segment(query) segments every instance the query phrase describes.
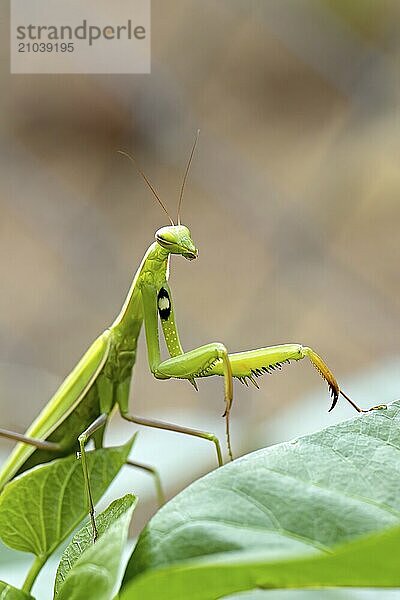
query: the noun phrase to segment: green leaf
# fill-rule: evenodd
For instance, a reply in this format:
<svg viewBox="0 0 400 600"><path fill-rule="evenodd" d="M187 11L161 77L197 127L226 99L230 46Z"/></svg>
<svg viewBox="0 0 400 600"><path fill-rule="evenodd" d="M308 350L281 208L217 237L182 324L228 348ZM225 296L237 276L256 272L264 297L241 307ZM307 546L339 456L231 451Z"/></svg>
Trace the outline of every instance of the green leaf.
<svg viewBox="0 0 400 600"><path fill-rule="evenodd" d="M274 562L255 557L247 562L229 562L208 561L204 563L192 561L185 564L149 571L130 582L124 589L119 600L174 600L185 596L190 589L190 600L214 600L236 592L255 589L304 588L349 587L400 587L400 572L398 558L400 543L400 528L396 527L389 530L353 541L339 547L328 554Z"/></svg>
<svg viewBox="0 0 400 600"><path fill-rule="evenodd" d="M239 572L237 586L223 593L259 586L251 578L252 564L288 559L294 556L320 555L331 552L333 546L399 524L400 517L400 402L395 402L385 410L377 411L328 428L318 433L256 452L216 470L187 488L158 512L143 532L127 567L124 584L141 574L148 574L148 580L159 576L152 570L175 565L168 573L191 569L199 573L202 567L199 598L219 597L212 589L203 589L204 569L224 570L223 577L234 580L234 574ZM169 598L169 591L156 584L162 591L158 598ZM366 572L370 586L373 573ZM240 570L239 563L250 563ZM236 563L222 568L221 563ZM149 588L147 598L153 598ZM245 580L247 587L241 587Z"/></svg>
<svg viewBox="0 0 400 600"><path fill-rule="evenodd" d="M117 558L117 566L120 553L117 546L121 541L121 549L123 548L132 512L136 504L136 498L129 494L111 503L107 509L96 517L96 523L99 537L93 548L93 535L90 523L86 524L72 539L63 554L57 571L55 583L55 597L59 593L68 577L70 582L73 575L70 570L74 571L76 562L82 572L82 564L87 565L87 551L93 549L95 558L106 558L102 567L108 569L112 561ZM102 549L103 544L107 544L107 549L112 547L112 555L103 557L104 549ZM100 539L103 542L99 545ZM105 535L107 540L103 539Z"/></svg>
<svg viewBox="0 0 400 600"><path fill-rule="evenodd" d="M32 553L41 557L48 557L54 550L71 532L87 514L87 505L81 461L73 455L66 458L58 459L27 471L7 484L0 497L0 536L4 543L13 549ZM123 446L101 449L87 453L89 474L94 502L98 501L126 461L133 443L134 437Z"/></svg>
<svg viewBox="0 0 400 600"><path fill-rule="evenodd" d="M131 518L137 499L132 495L127 495L122 498L113 502L97 519L99 537L94 545L92 541L92 532L89 524L77 533L63 554L56 576L55 589L55 597L59 600L109 600L115 591L120 570L120 564Z"/></svg>
<svg viewBox="0 0 400 600"><path fill-rule="evenodd" d="M16 588L5 582L0 581L0 596L1 600L33 600L33 597L29 594L26 593L21 590Z"/></svg>

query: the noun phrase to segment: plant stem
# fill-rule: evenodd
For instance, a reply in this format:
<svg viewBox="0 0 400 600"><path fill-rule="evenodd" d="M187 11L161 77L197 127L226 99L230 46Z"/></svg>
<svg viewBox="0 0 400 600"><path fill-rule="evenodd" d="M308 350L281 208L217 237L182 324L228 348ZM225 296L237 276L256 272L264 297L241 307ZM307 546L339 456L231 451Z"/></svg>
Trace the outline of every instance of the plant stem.
<svg viewBox="0 0 400 600"><path fill-rule="evenodd" d="M27 593L30 593L32 587L40 571L47 559L47 556L37 556L34 561L29 571L22 587L22 590Z"/></svg>

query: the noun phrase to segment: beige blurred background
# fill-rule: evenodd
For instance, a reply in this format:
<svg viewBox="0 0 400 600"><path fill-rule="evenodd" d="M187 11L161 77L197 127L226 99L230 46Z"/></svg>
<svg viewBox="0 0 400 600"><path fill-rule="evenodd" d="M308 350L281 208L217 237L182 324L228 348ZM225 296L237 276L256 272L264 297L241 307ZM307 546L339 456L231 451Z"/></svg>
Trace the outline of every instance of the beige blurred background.
<svg viewBox="0 0 400 600"><path fill-rule="evenodd" d="M186 191L182 216L201 252L196 262L173 259L171 280L182 341L186 350L217 339L233 351L286 342L299 342L313 347L324 356L341 383L357 376L367 378L381 365L394 365L388 376L399 379L399 294L400 222L399 113L400 3L396 0L221 0L217 2L188 0L152 0L152 74L128 76L18 76L9 74L8 16L2 8L0 124L1 175L0 182L0 380L1 426L23 431L94 338L112 321L123 301L133 275L157 228L168 223L131 164L116 153L117 148L132 151L174 214L181 180L196 129L202 131ZM238 454L269 443L258 427L291 406L302 420L301 397L318 394L315 411L325 414L330 402L327 389L306 361L260 380L261 391L236 384L233 415L234 445ZM224 438L222 381L201 381L198 395L186 382L159 382L148 372L145 345L142 339L131 399L132 409L138 414L161 417L218 432ZM137 455L160 467L169 496L214 465L213 448L198 440L186 440L176 435L141 431ZM137 527L155 507L150 483L141 481L144 500ZM116 421L110 441L125 440L133 429ZM354 398L364 405L395 399L379 388L376 397ZM136 475L124 470L124 485L136 491ZM5 456L11 445L2 440L0 448Z"/></svg>

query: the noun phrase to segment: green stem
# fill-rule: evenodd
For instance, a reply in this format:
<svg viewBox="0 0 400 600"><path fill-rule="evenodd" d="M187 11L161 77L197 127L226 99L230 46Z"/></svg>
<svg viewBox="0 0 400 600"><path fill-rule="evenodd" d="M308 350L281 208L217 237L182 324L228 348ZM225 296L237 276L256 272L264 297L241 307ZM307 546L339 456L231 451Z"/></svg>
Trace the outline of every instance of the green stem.
<svg viewBox="0 0 400 600"><path fill-rule="evenodd" d="M27 593L30 593L32 587L40 571L47 560L47 556L37 556L34 561L29 571L22 587L22 590Z"/></svg>

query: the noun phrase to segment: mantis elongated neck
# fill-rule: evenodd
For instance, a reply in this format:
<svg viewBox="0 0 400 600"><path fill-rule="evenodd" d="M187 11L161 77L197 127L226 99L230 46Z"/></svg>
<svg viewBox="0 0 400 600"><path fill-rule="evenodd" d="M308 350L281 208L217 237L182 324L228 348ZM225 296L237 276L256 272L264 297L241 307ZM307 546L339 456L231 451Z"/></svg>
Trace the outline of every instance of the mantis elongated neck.
<svg viewBox="0 0 400 600"><path fill-rule="evenodd" d="M142 262L139 278L139 284L143 283L159 287L164 283L166 279L169 261L170 253L159 245L156 241L149 248Z"/></svg>
<svg viewBox="0 0 400 600"><path fill-rule="evenodd" d="M144 284L153 285L159 288L167 277L167 273L170 254L155 241L147 250L134 277L130 288L122 308L118 316L111 327L116 328L124 328L139 323L139 328L143 319L140 292L140 286Z"/></svg>

